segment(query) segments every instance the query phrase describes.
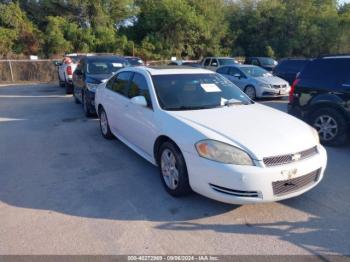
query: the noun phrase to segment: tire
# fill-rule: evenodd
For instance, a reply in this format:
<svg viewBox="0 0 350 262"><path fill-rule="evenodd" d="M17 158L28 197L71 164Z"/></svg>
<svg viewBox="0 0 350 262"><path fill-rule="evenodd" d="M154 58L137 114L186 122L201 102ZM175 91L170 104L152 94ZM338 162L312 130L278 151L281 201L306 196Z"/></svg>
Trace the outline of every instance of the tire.
<svg viewBox="0 0 350 262"><path fill-rule="evenodd" d="M77 97L76 96L74 90L74 86L73 88L73 92L74 102L77 104L81 104L81 103Z"/></svg>
<svg viewBox="0 0 350 262"><path fill-rule="evenodd" d="M244 91L248 96L250 99L255 100L256 98L256 91L254 86L249 85L249 86L246 87Z"/></svg>
<svg viewBox="0 0 350 262"><path fill-rule="evenodd" d="M85 92L83 92L82 99L82 104L84 113L86 117L91 117L92 115L90 107L91 107L88 103L87 99L85 99Z"/></svg>
<svg viewBox="0 0 350 262"><path fill-rule="evenodd" d="M312 113L309 118L309 123L318 131L320 138L321 143L325 145L332 146L339 146L344 145L348 138L348 125L346 120L344 116L336 110L331 108L324 108L316 111Z"/></svg>
<svg viewBox="0 0 350 262"><path fill-rule="evenodd" d="M179 197L188 195L192 192L191 188L189 184L188 174L186 164L183 155L175 144L169 141L163 143L160 147L158 156L158 160L161 180L167 192L171 195L175 197Z"/></svg>
<svg viewBox="0 0 350 262"><path fill-rule="evenodd" d="M66 94L72 94L73 92L73 86L67 83L65 83L65 86Z"/></svg>
<svg viewBox="0 0 350 262"><path fill-rule="evenodd" d="M108 140L114 139L114 136L111 131L110 128L108 120L107 115L103 108L102 107L99 113L100 125L100 127L101 133L104 138Z"/></svg>
<svg viewBox="0 0 350 262"><path fill-rule="evenodd" d="M65 87L65 85L63 81L61 81L60 76L59 78L59 74L58 77L59 87Z"/></svg>

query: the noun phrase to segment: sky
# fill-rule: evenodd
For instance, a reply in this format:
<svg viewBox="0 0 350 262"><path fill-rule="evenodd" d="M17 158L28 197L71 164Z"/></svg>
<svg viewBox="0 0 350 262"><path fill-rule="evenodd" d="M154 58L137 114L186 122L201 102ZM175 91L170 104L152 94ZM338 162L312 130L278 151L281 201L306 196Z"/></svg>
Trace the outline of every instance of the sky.
<svg viewBox="0 0 350 262"><path fill-rule="evenodd" d="M341 4L344 3L350 3L350 0L339 0L339 1Z"/></svg>

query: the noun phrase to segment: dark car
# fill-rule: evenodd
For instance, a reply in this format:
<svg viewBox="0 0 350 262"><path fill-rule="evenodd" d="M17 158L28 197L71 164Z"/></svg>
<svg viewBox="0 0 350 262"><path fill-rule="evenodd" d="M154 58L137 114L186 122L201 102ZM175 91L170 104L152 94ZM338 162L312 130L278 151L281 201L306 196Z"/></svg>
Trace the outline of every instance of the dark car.
<svg viewBox="0 0 350 262"><path fill-rule="evenodd" d="M316 59L308 63L299 75L292 85L289 100L289 104L288 109L289 113L303 119L312 125L319 133L320 139L323 144L337 146L345 143L349 135L350 119L350 55L348 56L329 56Z"/></svg>
<svg viewBox="0 0 350 262"><path fill-rule="evenodd" d="M121 57L110 55L107 56L104 55L100 56L88 56L81 59L76 69L73 74L73 82L74 90L73 94L76 103L82 103L84 111L86 116L90 116L95 114L94 99L97 86L103 82L108 80L113 74L119 70L124 67L129 66L128 61Z"/></svg>
<svg viewBox="0 0 350 262"><path fill-rule="evenodd" d="M289 82L290 86L293 83L296 78L297 74L302 71L306 64L311 61L310 59L300 58L288 58L290 59L286 59L279 61L278 65L273 69L273 74Z"/></svg>
<svg viewBox="0 0 350 262"><path fill-rule="evenodd" d="M245 62L245 64L249 64L259 66L263 68L268 71L272 71L277 64L278 64L277 61L269 57L246 57Z"/></svg>
<svg viewBox="0 0 350 262"><path fill-rule="evenodd" d="M182 66L197 67L201 67L201 66L197 61L189 60L176 60L172 61L167 65L172 66Z"/></svg>
<svg viewBox="0 0 350 262"><path fill-rule="evenodd" d="M143 66L144 64L143 60L141 58L137 57L129 56L125 56L124 59L128 61L131 66Z"/></svg>

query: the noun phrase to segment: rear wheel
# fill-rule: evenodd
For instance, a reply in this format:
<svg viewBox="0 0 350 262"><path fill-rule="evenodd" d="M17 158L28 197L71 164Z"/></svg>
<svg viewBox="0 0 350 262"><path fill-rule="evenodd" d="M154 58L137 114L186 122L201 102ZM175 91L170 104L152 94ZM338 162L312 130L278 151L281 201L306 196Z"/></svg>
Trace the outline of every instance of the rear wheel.
<svg viewBox="0 0 350 262"><path fill-rule="evenodd" d="M318 132L320 139L321 143L332 146L338 146L343 145L346 141L348 137L348 129L347 122L344 116L340 113L334 109L330 108L324 108L318 110L311 114L310 119L310 123Z"/></svg>
<svg viewBox="0 0 350 262"><path fill-rule="evenodd" d="M73 92L73 86L71 84L65 83L65 86L66 94L72 94Z"/></svg>
<svg viewBox="0 0 350 262"><path fill-rule="evenodd" d="M73 88L73 93L74 101L76 104L80 104L81 103L77 97L76 95L74 85Z"/></svg>
<svg viewBox="0 0 350 262"><path fill-rule="evenodd" d="M244 91L250 99L255 100L256 98L256 91L254 87L252 86L247 86Z"/></svg>
<svg viewBox="0 0 350 262"><path fill-rule="evenodd" d="M189 182L186 164L182 154L178 148L174 143L167 141L162 144L159 151L159 166L161 179L164 186L167 192L173 196L178 197L187 195L192 192Z"/></svg>
<svg viewBox="0 0 350 262"><path fill-rule="evenodd" d="M85 91L84 93L83 91L82 100L83 110L86 117L91 117L92 115L91 110L90 106L91 107L87 98L86 97Z"/></svg>
<svg viewBox="0 0 350 262"><path fill-rule="evenodd" d="M99 113L100 125L101 132L104 138L110 140L114 138L113 134L111 132L108 120L106 113L103 108L101 108Z"/></svg>

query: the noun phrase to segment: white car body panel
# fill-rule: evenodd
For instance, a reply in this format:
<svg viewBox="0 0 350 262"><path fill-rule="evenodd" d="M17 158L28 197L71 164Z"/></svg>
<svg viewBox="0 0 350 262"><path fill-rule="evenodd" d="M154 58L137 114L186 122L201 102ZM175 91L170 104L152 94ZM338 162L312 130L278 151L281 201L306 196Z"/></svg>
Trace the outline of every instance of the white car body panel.
<svg viewBox="0 0 350 262"><path fill-rule="evenodd" d="M133 150L152 163L158 165L154 155L154 146L156 139L160 136L167 136L175 142L183 154L187 166L190 185L195 192L226 203L240 204L276 201L300 195L314 187L321 181L326 167L327 159L326 151L318 142L311 127L305 123L287 114L256 103L251 105L235 105L228 107L202 110L180 111L165 111L160 108L150 75L187 74L214 73L203 69L164 69L160 70L141 67L121 69L118 73L125 71L138 72L144 76L148 84L153 108L144 107L131 103L130 99L105 88L106 83L101 84L97 89L95 97L96 111L101 106L106 110L112 133ZM200 157L195 148L195 143L205 139L210 139L220 141L240 148L246 151L253 159L255 166L243 166L219 163ZM289 179L284 173L293 169L293 178L305 175L316 170L320 170L318 182L312 185L282 196L273 196L271 182ZM296 153L317 146L318 154L311 158L285 165L273 167L265 167L262 159L268 157ZM216 192L209 185L210 183L238 190L259 192L258 198L237 197Z"/></svg>

